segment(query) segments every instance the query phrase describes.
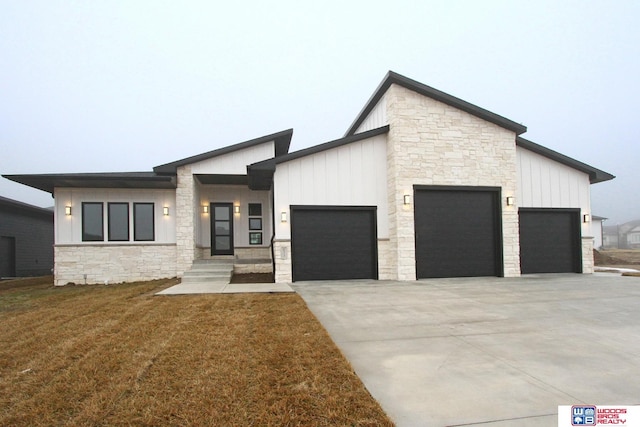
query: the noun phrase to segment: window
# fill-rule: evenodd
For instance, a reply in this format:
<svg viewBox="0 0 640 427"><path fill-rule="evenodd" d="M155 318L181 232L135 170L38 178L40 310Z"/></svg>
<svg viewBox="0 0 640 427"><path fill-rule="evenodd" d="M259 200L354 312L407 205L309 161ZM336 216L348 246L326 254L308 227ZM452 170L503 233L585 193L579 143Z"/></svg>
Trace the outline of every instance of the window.
<svg viewBox="0 0 640 427"><path fill-rule="evenodd" d="M134 241L153 241L155 237L154 236L154 203L134 203Z"/></svg>
<svg viewBox="0 0 640 427"><path fill-rule="evenodd" d="M250 245L261 245L262 243L262 233L260 232L250 232L249 235L249 241Z"/></svg>
<svg viewBox="0 0 640 427"><path fill-rule="evenodd" d="M248 217L249 225L249 245L262 245L262 232L256 232L263 230L262 217L262 204L258 203L249 203L248 206L249 219Z"/></svg>
<svg viewBox="0 0 640 427"><path fill-rule="evenodd" d="M259 203L250 203L248 204L249 216L262 216L262 205Z"/></svg>
<svg viewBox="0 0 640 427"><path fill-rule="evenodd" d="M129 203L108 203L108 241L129 241Z"/></svg>
<svg viewBox="0 0 640 427"><path fill-rule="evenodd" d="M82 202L82 241L103 241L104 238L103 203L87 202Z"/></svg>

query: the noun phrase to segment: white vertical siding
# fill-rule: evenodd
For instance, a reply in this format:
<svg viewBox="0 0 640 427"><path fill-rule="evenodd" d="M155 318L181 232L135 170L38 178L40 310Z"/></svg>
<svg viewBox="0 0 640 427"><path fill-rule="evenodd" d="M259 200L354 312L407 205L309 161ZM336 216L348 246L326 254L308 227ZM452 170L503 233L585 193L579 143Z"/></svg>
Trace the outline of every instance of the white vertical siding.
<svg viewBox="0 0 640 427"><path fill-rule="evenodd" d="M289 209L291 205L377 206L377 224L378 238L388 238L387 190L386 167L386 134L371 138L282 163L277 165L274 177L275 199L276 239L290 239L289 222L285 223L280 222L280 213L284 211L289 216Z"/></svg>
<svg viewBox="0 0 640 427"><path fill-rule="evenodd" d="M518 146L517 148L517 203L518 207L547 208L580 208L583 215L587 213L591 214L590 199L590 182L587 174ZM585 236L591 236L591 229L589 224L583 224L581 233Z"/></svg>
<svg viewBox="0 0 640 427"><path fill-rule="evenodd" d="M251 164L275 157L275 146L273 140L259 145L215 157L192 164L191 169L193 174L222 174L245 175L247 172L246 167Z"/></svg>
<svg viewBox="0 0 640 427"><path fill-rule="evenodd" d="M121 245L126 243L147 245L153 243L172 244L176 242L175 223L176 213L175 190L128 189L64 188L55 188L55 244L106 244ZM103 202L104 234L105 240L101 242L82 242L82 202ZM129 202L129 230L130 238L129 242L108 242L108 214L107 207L109 202ZM137 242L133 240L133 203L154 203L155 240L151 242ZM72 216L65 215L65 206L72 206ZM169 207L169 216L163 215L163 210L165 206Z"/></svg>
<svg viewBox="0 0 640 427"><path fill-rule="evenodd" d="M196 245L207 248L211 246L211 239L210 214L203 213L202 206L207 206L211 203L232 203L236 206L240 206L240 213L234 213L234 247L269 247L272 234L272 215L270 207L270 191L253 191L245 186L199 185L198 189L199 205L196 210L197 223ZM263 245L249 245L248 203L262 203L262 223Z"/></svg>
<svg viewBox="0 0 640 427"><path fill-rule="evenodd" d="M356 134L381 127L387 125L388 123L386 111L386 101L384 95L356 130L355 132Z"/></svg>

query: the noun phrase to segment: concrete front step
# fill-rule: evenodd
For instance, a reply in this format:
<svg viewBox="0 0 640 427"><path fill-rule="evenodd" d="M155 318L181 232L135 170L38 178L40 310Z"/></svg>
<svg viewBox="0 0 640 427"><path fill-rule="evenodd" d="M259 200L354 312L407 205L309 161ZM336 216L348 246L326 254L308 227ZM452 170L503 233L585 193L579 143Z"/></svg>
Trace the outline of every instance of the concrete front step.
<svg viewBox="0 0 640 427"><path fill-rule="evenodd" d="M182 283L198 284L199 283L229 283L232 275L234 263L233 257L224 258L205 260L195 260L192 265L191 269L185 272L182 278Z"/></svg>

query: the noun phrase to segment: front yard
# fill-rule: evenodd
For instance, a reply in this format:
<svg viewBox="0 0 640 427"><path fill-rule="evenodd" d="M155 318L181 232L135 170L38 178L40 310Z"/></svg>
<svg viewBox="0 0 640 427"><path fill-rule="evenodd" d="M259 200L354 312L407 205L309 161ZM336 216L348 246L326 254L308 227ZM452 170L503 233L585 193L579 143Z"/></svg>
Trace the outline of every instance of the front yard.
<svg viewBox="0 0 640 427"><path fill-rule="evenodd" d="M184 425L391 425L390 421L366 390L345 359L297 294L258 294L157 297L152 294L176 282L171 280L107 286L72 286L53 288L51 279L0 282L0 425Z"/></svg>

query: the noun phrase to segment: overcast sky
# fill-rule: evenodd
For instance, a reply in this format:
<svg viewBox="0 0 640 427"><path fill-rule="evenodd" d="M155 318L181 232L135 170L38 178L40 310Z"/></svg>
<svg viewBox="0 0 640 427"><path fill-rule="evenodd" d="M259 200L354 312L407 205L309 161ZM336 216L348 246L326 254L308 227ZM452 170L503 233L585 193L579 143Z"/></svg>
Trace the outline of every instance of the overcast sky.
<svg viewBox="0 0 640 427"><path fill-rule="evenodd" d="M618 176L615 180L592 186L592 213L610 218L608 225L640 218L640 147L638 143L640 84L640 1L378 1L146 1L0 0L0 174L88 172L150 171L154 166L293 127L292 151L341 137L389 69L528 126L524 137ZM0 178L0 195L40 206L53 205L51 195Z"/></svg>

